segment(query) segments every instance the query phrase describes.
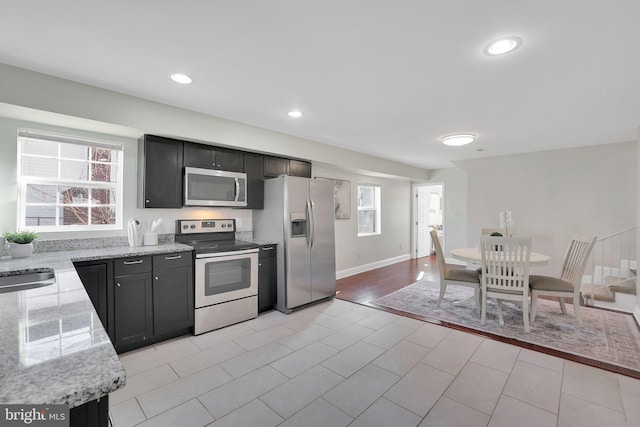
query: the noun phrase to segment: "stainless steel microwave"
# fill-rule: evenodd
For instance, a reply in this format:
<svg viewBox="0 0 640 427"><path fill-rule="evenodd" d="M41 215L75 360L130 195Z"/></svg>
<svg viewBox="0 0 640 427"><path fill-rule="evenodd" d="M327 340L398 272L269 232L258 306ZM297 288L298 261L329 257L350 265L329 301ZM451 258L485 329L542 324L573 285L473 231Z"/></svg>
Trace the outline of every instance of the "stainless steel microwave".
<svg viewBox="0 0 640 427"><path fill-rule="evenodd" d="M199 206L242 207L247 206L247 177L245 173L189 167L184 167L184 206Z"/></svg>

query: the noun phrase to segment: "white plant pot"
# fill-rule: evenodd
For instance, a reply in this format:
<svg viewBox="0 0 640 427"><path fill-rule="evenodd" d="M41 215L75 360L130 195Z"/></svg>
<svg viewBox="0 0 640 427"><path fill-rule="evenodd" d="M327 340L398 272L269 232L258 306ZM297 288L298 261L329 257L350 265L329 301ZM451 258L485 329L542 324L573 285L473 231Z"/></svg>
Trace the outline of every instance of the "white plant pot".
<svg viewBox="0 0 640 427"><path fill-rule="evenodd" d="M8 252L12 258L23 258L28 257L32 254L33 250L33 243L24 244L12 243L9 243Z"/></svg>

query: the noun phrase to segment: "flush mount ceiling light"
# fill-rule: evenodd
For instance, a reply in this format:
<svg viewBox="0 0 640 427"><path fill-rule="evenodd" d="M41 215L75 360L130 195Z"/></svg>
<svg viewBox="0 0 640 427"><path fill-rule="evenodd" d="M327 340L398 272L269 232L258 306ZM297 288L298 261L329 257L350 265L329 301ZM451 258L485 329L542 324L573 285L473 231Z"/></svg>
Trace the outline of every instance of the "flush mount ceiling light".
<svg viewBox="0 0 640 427"><path fill-rule="evenodd" d="M174 81L178 83L185 84L190 84L193 80L188 76L184 74L179 73L175 73L170 75L170 78Z"/></svg>
<svg viewBox="0 0 640 427"><path fill-rule="evenodd" d="M302 116L303 115L302 112L301 112L297 110L293 110L288 112L288 116L294 118L298 118Z"/></svg>
<svg viewBox="0 0 640 427"><path fill-rule="evenodd" d="M473 134L454 134L446 136L441 138L442 142L446 145L451 146L462 146L473 142L476 136Z"/></svg>
<svg viewBox="0 0 640 427"><path fill-rule="evenodd" d="M488 44L484 49L484 53L489 56L493 56L502 55L512 51L519 47L522 43L522 38L515 36L511 36L495 40Z"/></svg>

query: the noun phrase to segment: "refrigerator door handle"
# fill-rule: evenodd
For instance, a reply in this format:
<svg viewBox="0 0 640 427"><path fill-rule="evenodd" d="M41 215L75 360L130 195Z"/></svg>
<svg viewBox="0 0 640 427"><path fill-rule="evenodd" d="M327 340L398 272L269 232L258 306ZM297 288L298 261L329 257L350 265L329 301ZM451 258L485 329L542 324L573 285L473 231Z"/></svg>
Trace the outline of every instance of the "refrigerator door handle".
<svg viewBox="0 0 640 427"><path fill-rule="evenodd" d="M313 203L311 200L307 200L307 206L308 228L309 230L307 234L308 236L308 245L310 249L312 248L314 243L315 237L315 220L314 216Z"/></svg>

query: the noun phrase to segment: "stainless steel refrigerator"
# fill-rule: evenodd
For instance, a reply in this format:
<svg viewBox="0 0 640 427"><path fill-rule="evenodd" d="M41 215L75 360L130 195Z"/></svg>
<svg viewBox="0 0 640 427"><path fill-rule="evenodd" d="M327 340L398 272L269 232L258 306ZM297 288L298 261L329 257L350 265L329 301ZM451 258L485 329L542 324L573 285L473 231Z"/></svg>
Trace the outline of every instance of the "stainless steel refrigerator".
<svg viewBox="0 0 640 427"><path fill-rule="evenodd" d="M336 282L334 218L334 187L332 181L283 175L276 178L266 180L264 184L264 210L253 210L254 238L277 243L277 300L276 307L280 312L288 313L297 308L336 296Z"/></svg>

